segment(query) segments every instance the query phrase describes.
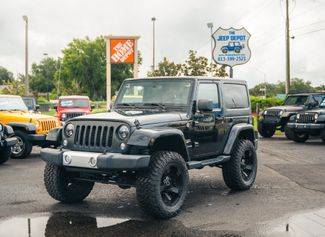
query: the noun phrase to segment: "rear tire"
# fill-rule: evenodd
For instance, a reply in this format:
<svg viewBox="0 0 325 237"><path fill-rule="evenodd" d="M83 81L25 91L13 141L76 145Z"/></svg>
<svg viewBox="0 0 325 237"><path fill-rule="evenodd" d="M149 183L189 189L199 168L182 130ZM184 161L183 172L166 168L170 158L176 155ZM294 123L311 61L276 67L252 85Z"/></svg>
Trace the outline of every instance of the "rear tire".
<svg viewBox="0 0 325 237"><path fill-rule="evenodd" d="M33 146L31 142L29 140L27 134L22 131L16 130L15 132L15 136L17 139L17 141L15 145L11 147L11 157L14 159L24 159L28 156L29 156L32 151Z"/></svg>
<svg viewBox="0 0 325 237"><path fill-rule="evenodd" d="M261 136L265 138L269 138L273 136L275 134L276 128L274 125L266 125L264 124L260 121L258 124L258 131Z"/></svg>
<svg viewBox="0 0 325 237"><path fill-rule="evenodd" d="M0 150L0 164L2 164L8 161L10 157L11 151L10 147L5 147L4 149Z"/></svg>
<svg viewBox="0 0 325 237"><path fill-rule="evenodd" d="M89 195L93 188L94 184L93 182L82 181L78 180L74 180L64 168L53 164L46 164L44 172L44 181L46 189L50 196L55 199L61 202L66 203L75 203L80 202L86 198Z"/></svg>
<svg viewBox="0 0 325 237"><path fill-rule="evenodd" d="M309 137L309 135L308 134L298 133L294 132L293 134L293 138L292 140L298 143L303 143L307 141Z"/></svg>
<svg viewBox="0 0 325 237"><path fill-rule="evenodd" d="M285 136L288 138L286 139L293 140L294 136L294 131L290 128L286 126L284 130L285 134Z"/></svg>
<svg viewBox="0 0 325 237"><path fill-rule="evenodd" d="M152 155L150 165L148 171L137 178L137 184L136 193L139 204L145 212L159 219L167 219L176 216L179 212L185 200L188 189L189 176L186 164L181 155L175 152L167 151L159 151Z"/></svg>
<svg viewBox="0 0 325 237"><path fill-rule="evenodd" d="M254 184L257 172L257 157L255 148L253 144L250 140L239 140L233 149L230 160L225 164L224 164L222 168L222 172L225 183L230 189L238 191L248 190Z"/></svg>

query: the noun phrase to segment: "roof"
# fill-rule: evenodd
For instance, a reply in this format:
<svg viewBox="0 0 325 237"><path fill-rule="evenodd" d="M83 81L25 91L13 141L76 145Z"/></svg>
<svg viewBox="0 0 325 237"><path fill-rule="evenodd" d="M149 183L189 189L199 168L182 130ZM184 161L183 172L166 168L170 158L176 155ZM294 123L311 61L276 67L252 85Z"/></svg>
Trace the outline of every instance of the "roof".
<svg viewBox="0 0 325 237"><path fill-rule="evenodd" d="M62 99L77 99L75 98L82 99L89 99L89 97L87 96L73 95L69 96L61 96L59 97L60 101Z"/></svg>
<svg viewBox="0 0 325 237"><path fill-rule="evenodd" d="M205 76L161 76L157 77L152 77L134 78L129 78L125 80L127 81L140 80L144 80L161 79L183 79L200 80L210 80L227 81L242 82L246 83L246 81L242 80L238 80L234 78L228 78L230 77L222 78L213 77Z"/></svg>
<svg viewBox="0 0 325 237"><path fill-rule="evenodd" d="M312 92L308 93L296 93L288 94L288 96L301 96L316 95L325 94L325 92Z"/></svg>
<svg viewBox="0 0 325 237"><path fill-rule="evenodd" d="M21 96L15 95L14 95L0 94L0 98L9 98L7 97L12 98L21 98Z"/></svg>

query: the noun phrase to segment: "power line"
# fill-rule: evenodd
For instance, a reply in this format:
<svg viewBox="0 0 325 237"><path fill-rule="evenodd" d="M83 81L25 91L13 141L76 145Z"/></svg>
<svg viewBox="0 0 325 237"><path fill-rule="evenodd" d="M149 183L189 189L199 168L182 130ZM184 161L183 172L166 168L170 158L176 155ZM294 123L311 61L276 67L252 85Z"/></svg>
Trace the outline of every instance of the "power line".
<svg viewBox="0 0 325 237"><path fill-rule="evenodd" d="M307 32L295 35L295 37L297 37L310 34L318 32L323 31L325 30L325 26L324 28L319 28L321 29L314 30Z"/></svg>
<svg viewBox="0 0 325 237"><path fill-rule="evenodd" d="M297 27L292 29L293 30L297 30L305 28L309 26L316 25L322 23L324 23L325 21L325 20L322 20L308 24Z"/></svg>

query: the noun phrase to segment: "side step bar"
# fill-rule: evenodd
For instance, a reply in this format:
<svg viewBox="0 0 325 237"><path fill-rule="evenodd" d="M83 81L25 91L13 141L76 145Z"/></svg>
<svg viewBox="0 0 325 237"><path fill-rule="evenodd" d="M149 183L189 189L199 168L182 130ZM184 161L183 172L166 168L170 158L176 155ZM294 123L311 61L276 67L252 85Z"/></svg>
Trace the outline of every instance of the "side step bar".
<svg viewBox="0 0 325 237"><path fill-rule="evenodd" d="M215 158L199 161L193 161L187 162L187 165L188 169L200 169L206 166L217 165L223 164L223 163L227 162L230 158L230 156L228 155L221 155Z"/></svg>

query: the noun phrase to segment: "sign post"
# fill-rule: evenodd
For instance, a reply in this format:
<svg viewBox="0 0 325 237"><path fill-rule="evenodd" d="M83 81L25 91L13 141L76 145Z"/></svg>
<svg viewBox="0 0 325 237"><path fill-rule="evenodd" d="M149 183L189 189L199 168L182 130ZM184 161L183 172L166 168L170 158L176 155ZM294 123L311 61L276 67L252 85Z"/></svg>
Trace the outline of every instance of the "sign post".
<svg viewBox="0 0 325 237"><path fill-rule="evenodd" d="M217 64L229 66L230 67L229 74L230 78L233 78L233 66L244 64L248 62L251 56L251 52L249 46L250 33L244 28L238 29L232 28L224 29L219 27L212 35L214 42L214 48L212 53L213 59Z"/></svg>
<svg viewBox="0 0 325 237"><path fill-rule="evenodd" d="M115 64L126 63L133 64L133 77L138 79L138 57L137 42L140 37L138 36L107 36L106 39L106 88L107 104L107 108L110 109L111 105L111 64Z"/></svg>

